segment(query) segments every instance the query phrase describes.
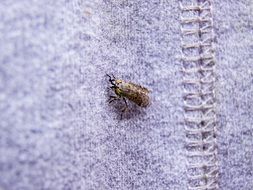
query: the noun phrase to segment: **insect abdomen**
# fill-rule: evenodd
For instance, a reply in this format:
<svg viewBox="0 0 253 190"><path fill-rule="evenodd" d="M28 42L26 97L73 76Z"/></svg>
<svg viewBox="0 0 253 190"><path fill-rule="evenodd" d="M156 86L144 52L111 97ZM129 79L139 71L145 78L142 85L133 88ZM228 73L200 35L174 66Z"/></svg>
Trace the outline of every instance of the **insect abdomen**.
<svg viewBox="0 0 253 190"><path fill-rule="evenodd" d="M132 101L138 105L142 107L147 107L149 104L149 96L147 94L141 93L135 93L134 95L126 96L128 99Z"/></svg>
<svg viewBox="0 0 253 190"><path fill-rule="evenodd" d="M142 107L147 107L149 104L150 103L147 89L144 88L140 86L130 83L124 83L126 84L122 84L122 95L131 101Z"/></svg>

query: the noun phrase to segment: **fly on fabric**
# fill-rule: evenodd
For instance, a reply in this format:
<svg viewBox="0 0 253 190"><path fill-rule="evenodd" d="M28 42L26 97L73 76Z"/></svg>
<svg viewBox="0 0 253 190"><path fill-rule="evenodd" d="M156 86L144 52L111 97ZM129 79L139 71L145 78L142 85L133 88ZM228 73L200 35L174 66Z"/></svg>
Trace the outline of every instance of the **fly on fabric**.
<svg viewBox="0 0 253 190"><path fill-rule="evenodd" d="M126 99L127 99L133 102L139 106L142 107L147 107L150 103L149 93L150 91L146 88L131 82L127 82L123 80L115 78L113 74L111 77L108 73L107 76L109 77L109 81L111 85L110 88L114 90L115 95L114 96L110 96L109 103L110 103L116 100L120 100L123 99L125 103L125 106L121 113L125 113L123 112L127 111L128 107Z"/></svg>

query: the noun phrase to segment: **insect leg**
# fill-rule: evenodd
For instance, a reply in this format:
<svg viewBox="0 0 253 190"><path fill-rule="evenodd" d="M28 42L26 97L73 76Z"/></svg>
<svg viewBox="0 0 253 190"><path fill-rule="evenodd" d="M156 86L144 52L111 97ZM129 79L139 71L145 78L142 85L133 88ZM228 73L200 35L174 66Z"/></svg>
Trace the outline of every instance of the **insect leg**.
<svg viewBox="0 0 253 190"><path fill-rule="evenodd" d="M126 98L123 98L123 99L125 103L126 107L128 107L127 103Z"/></svg>
<svg viewBox="0 0 253 190"><path fill-rule="evenodd" d="M125 103L125 107L122 109L121 118L122 120L123 113L125 113L128 109L128 105L125 97L123 97L123 99Z"/></svg>
<svg viewBox="0 0 253 190"><path fill-rule="evenodd" d="M110 95L110 99L113 98L117 98L119 97Z"/></svg>
<svg viewBox="0 0 253 190"><path fill-rule="evenodd" d="M110 103L116 100L119 100L120 98L116 96L110 96L109 100L109 104Z"/></svg>
<svg viewBox="0 0 253 190"><path fill-rule="evenodd" d="M116 89L118 87L114 86L109 87L112 89Z"/></svg>

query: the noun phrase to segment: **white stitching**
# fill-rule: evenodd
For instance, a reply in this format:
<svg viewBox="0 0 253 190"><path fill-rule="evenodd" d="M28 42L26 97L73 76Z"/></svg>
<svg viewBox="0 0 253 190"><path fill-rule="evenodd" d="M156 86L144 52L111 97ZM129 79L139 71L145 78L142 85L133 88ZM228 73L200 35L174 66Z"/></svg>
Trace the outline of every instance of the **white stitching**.
<svg viewBox="0 0 253 190"><path fill-rule="evenodd" d="M196 0L196 3L189 5L186 0L184 3L180 2L181 16L181 50L183 66L182 71L184 77L182 81L184 88L183 98L184 106L184 127L186 135L186 144L188 167L188 189L193 190L215 190L219 189L218 182L218 170L217 151L216 132L217 134L216 117L215 76L215 61L213 39L213 27L212 4L212 0L204 0L200 2Z"/></svg>

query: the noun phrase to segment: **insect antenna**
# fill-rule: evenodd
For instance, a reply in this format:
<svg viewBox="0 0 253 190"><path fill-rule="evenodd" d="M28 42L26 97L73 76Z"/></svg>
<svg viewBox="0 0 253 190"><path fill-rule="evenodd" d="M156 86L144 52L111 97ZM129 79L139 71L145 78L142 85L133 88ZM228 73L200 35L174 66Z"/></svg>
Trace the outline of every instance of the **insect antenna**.
<svg viewBox="0 0 253 190"><path fill-rule="evenodd" d="M115 84L115 76L112 74L112 77L109 74L106 74L109 77L109 81L115 87L116 84ZM112 78L112 77L114 77Z"/></svg>

